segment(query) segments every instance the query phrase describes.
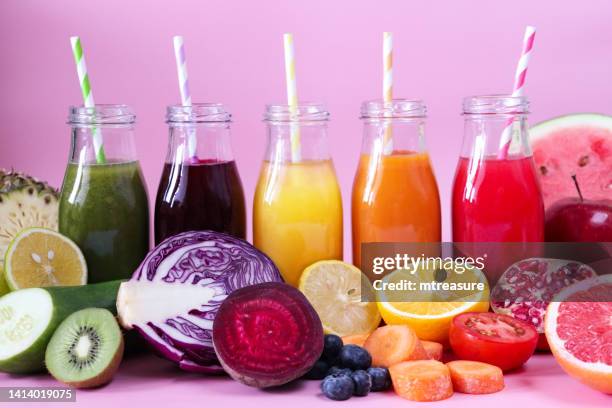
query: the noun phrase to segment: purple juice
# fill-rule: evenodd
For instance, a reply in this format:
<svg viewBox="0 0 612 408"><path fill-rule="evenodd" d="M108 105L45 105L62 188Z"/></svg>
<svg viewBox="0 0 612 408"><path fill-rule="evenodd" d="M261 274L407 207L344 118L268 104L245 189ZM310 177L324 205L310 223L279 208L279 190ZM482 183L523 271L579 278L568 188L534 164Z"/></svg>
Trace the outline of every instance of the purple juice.
<svg viewBox="0 0 612 408"><path fill-rule="evenodd" d="M235 161L200 160L196 163L165 163L156 198L154 226L156 245L166 238L185 231L204 230L210 230L227 233L242 239L246 239L246 218L244 193Z"/></svg>

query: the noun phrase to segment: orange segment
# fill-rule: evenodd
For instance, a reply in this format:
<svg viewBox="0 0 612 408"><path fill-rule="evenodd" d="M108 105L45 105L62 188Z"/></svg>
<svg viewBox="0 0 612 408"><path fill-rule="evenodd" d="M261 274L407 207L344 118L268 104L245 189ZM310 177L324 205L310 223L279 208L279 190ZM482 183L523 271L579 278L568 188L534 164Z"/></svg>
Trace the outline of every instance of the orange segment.
<svg viewBox="0 0 612 408"><path fill-rule="evenodd" d="M446 364L449 369L454 390L458 392L470 394L485 394L494 393L500 391L504 388L504 380L502 371L499 367L489 364L475 361L457 360Z"/></svg>
<svg viewBox="0 0 612 408"><path fill-rule="evenodd" d="M365 342L370 335L370 333L363 333L361 334L350 335L348 336L342 337L343 343L344 345L351 344L363 347Z"/></svg>
<svg viewBox="0 0 612 408"><path fill-rule="evenodd" d="M369 352L372 357L372 365L380 367L389 367L393 365L404 361L424 359L428 358L427 354L416 334L410 327L402 325L388 325L376 329L367 339L364 344L364 348Z"/></svg>
<svg viewBox="0 0 612 408"><path fill-rule="evenodd" d="M453 317L462 313L472 311L485 311L489 310L488 293L488 283L482 271L475 269L469 269L459 272L451 268L445 269L446 277L442 283L450 285L484 285L485 290L481 291L477 290L458 292L449 297L450 292L437 290L433 291L423 290L412 291L392 290L377 290L376 294L381 315L386 324L393 325L408 325L414 330L420 339L444 343L448 342L448 334ZM437 269L429 269L421 268L415 271L397 270L385 276L382 280L383 284L395 284L403 282L412 282L418 287L422 284L430 283L439 278Z"/></svg>
<svg viewBox="0 0 612 408"><path fill-rule="evenodd" d="M413 401L436 401L448 398L453 394L453 388L450 373L448 367L442 363L434 360L421 360L415 361L403 362L389 367L389 370L395 392L401 397Z"/></svg>
<svg viewBox="0 0 612 408"><path fill-rule="evenodd" d="M439 343L430 341L421 340L421 343L427 354L429 358L434 360L441 361L443 354L443 345Z"/></svg>

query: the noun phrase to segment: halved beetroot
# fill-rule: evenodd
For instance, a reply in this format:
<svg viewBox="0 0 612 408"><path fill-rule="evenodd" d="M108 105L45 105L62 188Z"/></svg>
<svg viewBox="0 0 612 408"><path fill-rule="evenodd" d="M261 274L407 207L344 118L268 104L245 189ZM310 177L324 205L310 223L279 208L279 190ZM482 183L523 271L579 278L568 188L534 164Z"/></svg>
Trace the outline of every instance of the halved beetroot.
<svg viewBox="0 0 612 408"><path fill-rule="evenodd" d="M218 311L213 324L213 342L215 350L223 368L233 379L247 385L262 388L285 384L304 375L320 357L323 349L323 331L321 322L316 312L302 293L291 286L283 283L270 282L245 287L232 292L223 302Z"/></svg>

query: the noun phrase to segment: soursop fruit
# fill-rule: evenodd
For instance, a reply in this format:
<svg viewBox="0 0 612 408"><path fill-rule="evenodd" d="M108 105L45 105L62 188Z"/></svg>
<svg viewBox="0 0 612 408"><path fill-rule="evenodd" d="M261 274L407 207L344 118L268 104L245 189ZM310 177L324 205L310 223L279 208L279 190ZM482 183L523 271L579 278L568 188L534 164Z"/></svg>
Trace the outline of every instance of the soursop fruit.
<svg viewBox="0 0 612 408"><path fill-rule="evenodd" d="M22 229L32 227L42 227L57 230L58 226L58 191L44 182L22 173L0 169L0 264L4 259L5 253L10 242Z"/></svg>

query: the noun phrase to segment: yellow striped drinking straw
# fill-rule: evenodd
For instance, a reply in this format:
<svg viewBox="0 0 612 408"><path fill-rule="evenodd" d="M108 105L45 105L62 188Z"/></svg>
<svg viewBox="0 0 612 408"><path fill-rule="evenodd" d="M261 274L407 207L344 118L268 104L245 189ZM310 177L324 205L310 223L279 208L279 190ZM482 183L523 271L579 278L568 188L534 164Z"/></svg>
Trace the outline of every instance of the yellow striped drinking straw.
<svg viewBox="0 0 612 408"><path fill-rule="evenodd" d="M291 158L292 162L301 162L301 153L300 134L299 123L297 122L298 104L295 65L295 54L293 36L291 33L285 33L283 37L284 39L284 49L286 86L288 103L291 116L291 122L290 126L291 130Z"/></svg>
<svg viewBox="0 0 612 408"><path fill-rule="evenodd" d="M383 93L383 100L385 104L392 102L393 96L393 38L391 32L384 32L383 35ZM385 124L385 128L383 150L385 154L391 154L393 150L393 145L391 124L390 122Z"/></svg>

